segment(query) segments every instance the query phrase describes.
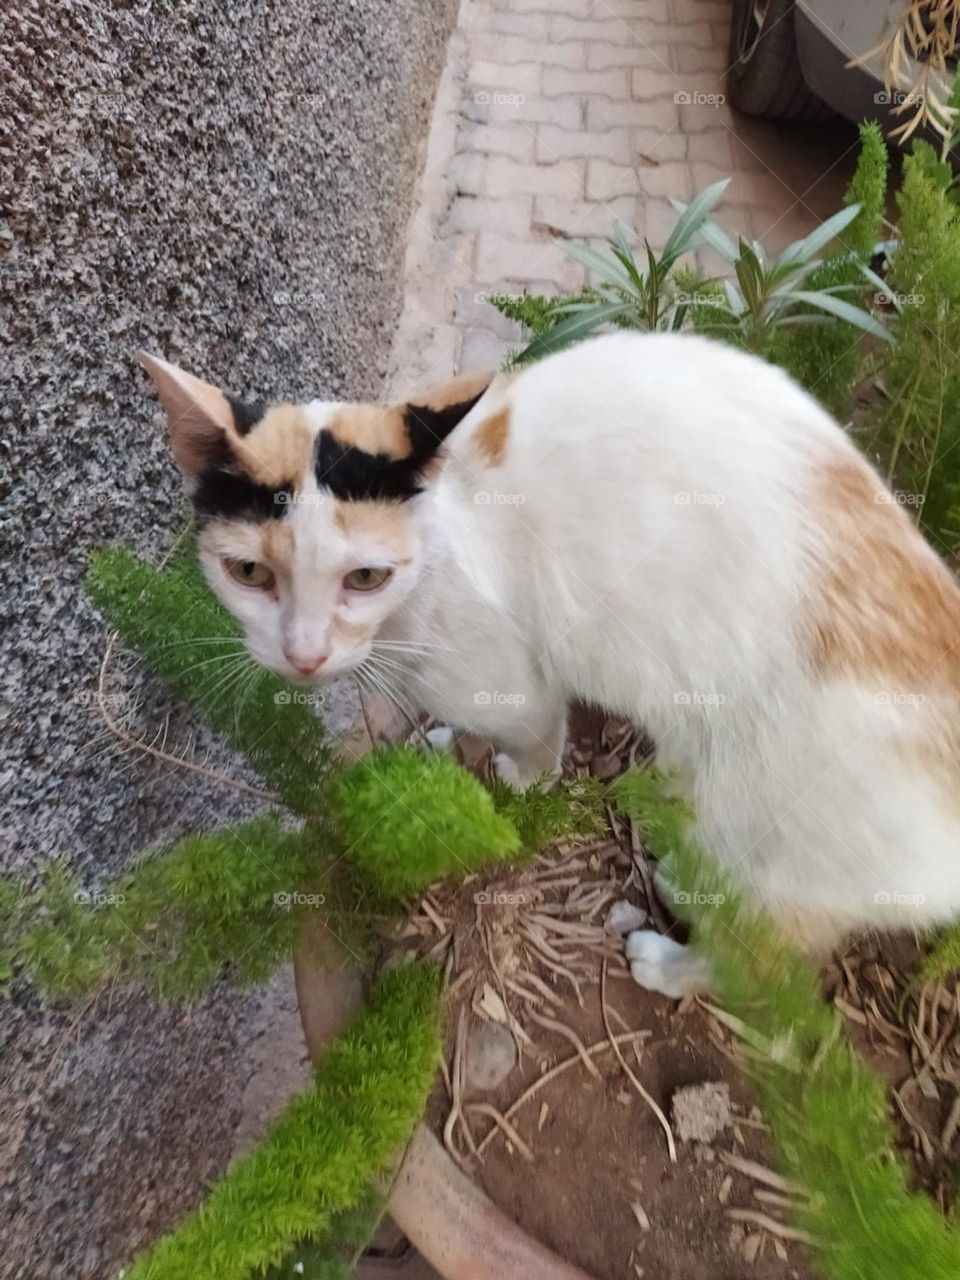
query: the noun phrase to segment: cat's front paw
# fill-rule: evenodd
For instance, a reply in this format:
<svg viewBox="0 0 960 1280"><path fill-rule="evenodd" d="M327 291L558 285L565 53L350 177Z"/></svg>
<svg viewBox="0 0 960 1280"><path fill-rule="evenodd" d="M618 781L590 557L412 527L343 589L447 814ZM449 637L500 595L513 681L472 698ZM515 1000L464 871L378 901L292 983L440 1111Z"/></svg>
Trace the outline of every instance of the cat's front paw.
<svg viewBox="0 0 960 1280"><path fill-rule="evenodd" d="M527 775L513 758L504 752L497 752L493 760L494 772L499 779L517 791L524 791L536 781L536 777L532 775Z"/></svg>
<svg viewBox="0 0 960 1280"><path fill-rule="evenodd" d="M709 967L701 956L693 952L690 948L652 930L636 930L627 935L624 952L630 963L631 975L639 985L674 999L709 991L712 982Z"/></svg>
<svg viewBox="0 0 960 1280"><path fill-rule="evenodd" d="M437 726L424 732L421 742L422 750L431 751L446 755L454 755L455 737L455 729L449 726Z"/></svg>

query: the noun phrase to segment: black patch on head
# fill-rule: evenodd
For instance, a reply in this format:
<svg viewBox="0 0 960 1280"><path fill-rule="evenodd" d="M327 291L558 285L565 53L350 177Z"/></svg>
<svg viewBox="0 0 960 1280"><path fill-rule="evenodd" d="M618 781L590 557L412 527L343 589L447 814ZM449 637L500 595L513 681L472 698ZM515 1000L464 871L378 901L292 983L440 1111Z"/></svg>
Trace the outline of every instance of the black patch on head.
<svg viewBox="0 0 960 1280"><path fill-rule="evenodd" d="M486 388L468 400L436 410L427 407L410 404L405 407L404 419L413 454L426 460L479 401L485 393Z"/></svg>
<svg viewBox="0 0 960 1280"><path fill-rule="evenodd" d="M214 518L240 518L258 523L285 516L292 507L293 484L270 486L257 483L237 467L228 443L224 438L221 455L200 473L192 498L198 523L201 527Z"/></svg>
<svg viewBox="0 0 960 1280"><path fill-rule="evenodd" d="M355 446L344 445L325 429L318 433L315 458L315 474L318 485L326 488L339 500L385 500L406 501L422 491L420 480L426 466L446 437L481 398L483 391L469 400L437 411L424 406L407 405L404 412L404 422L411 448L409 455L401 460L382 453L370 453Z"/></svg>
<svg viewBox="0 0 960 1280"><path fill-rule="evenodd" d="M412 458L396 459L382 453L373 454L352 446L344 445L325 429L320 431L317 438L314 467L317 483L342 500L385 499L405 501L422 490L418 482L419 465Z"/></svg>
<svg viewBox="0 0 960 1280"><path fill-rule="evenodd" d="M246 436L251 429L262 419L265 411L265 406L262 401L247 402L229 393L224 393L231 407L235 429L241 437Z"/></svg>

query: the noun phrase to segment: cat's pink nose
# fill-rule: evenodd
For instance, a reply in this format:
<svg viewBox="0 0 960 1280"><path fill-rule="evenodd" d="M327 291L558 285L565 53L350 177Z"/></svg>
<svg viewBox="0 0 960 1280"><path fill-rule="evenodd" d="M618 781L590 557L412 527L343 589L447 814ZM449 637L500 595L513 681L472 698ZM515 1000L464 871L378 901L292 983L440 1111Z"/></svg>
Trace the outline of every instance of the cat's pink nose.
<svg viewBox="0 0 960 1280"><path fill-rule="evenodd" d="M285 651L285 656L292 666L302 675L309 676L319 669L327 659L328 654L313 654L309 655L295 654Z"/></svg>

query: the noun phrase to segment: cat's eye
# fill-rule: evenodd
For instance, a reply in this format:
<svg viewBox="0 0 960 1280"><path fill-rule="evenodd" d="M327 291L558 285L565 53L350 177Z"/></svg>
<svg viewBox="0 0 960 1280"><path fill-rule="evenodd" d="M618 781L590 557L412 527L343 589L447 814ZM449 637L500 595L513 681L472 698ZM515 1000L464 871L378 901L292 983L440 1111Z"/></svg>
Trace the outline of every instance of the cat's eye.
<svg viewBox="0 0 960 1280"><path fill-rule="evenodd" d="M271 570L264 564L257 562L245 560L226 560L227 571L233 579L245 586L263 589L268 589L273 585L274 576Z"/></svg>
<svg viewBox="0 0 960 1280"><path fill-rule="evenodd" d="M392 575L393 569L364 567L352 571L346 574L343 580L344 587L350 590L365 592L373 591L386 583Z"/></svg>

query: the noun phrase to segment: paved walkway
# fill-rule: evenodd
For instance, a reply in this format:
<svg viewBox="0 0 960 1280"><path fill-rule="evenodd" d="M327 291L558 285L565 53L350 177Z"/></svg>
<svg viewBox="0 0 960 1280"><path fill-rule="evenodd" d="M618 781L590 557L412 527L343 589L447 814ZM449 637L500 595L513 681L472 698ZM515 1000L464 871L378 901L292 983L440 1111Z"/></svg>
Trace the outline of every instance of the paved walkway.
<svg viewBox="0 0 960 1280"><path fill-rule="evenodd" d="M558 238L603 240L617 218L659 250L675 220L669 197L683 198L725 176L734 178L715 216L726 229L757 237L775 251L836 209L856 154L855 135L845 124L787 132L774 125L735 116L724 98L730 6L723 0L463 0L438 97L407 255L405 303L390 366L391 391L399 395L462 370L496 366L520 334L485 302L490 293L559 292L582 284L583 270L563 253Z"/></svg>

